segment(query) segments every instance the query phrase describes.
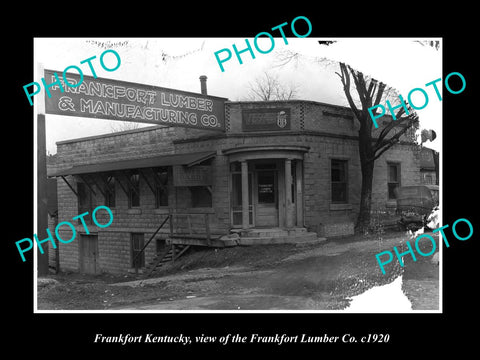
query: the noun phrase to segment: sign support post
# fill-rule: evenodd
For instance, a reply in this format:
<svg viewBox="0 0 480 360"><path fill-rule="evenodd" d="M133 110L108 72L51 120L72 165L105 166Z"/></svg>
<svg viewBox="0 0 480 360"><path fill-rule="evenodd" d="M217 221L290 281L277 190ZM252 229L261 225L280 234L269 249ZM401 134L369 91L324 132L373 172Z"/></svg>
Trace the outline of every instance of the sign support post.
<svg viewBox="0 0 480 360"><path fill-rule="evenodd" d="M46 140L45 117L45 91L42 89L37 99L37 157L37 210L36 233L39 240L47 239L48 218L47 197L47 180L46 157ZM48 242L47 244L41 246L45 254L39 254L39 250L35 245L35 252L37 260L37 266L38 276L48 275L49 269ZM43 67L40 63L38 66L38 76L42 78L44 77L44 71Z"/></svg>

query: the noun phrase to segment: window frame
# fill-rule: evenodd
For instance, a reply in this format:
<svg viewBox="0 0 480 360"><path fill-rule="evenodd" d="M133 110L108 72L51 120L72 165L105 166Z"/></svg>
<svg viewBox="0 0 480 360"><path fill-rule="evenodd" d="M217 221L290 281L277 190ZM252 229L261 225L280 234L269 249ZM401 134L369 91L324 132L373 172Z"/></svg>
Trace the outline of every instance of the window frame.
<svg viewBox="0 0 480 360"><path fill-rule="evenodd" d="M155 174L154 178L155 196L155 209L167 207L169 206L169 193L168 186L169 180L171 176L171 172L168 167L162 167L158 168L154 168L153 170ZM166 173L166 181L162 184L160 174L162 173ZM164 192L166 203L162 204L161 199L161 193Z"/></svg>
<svg viewBox="0 0 480 360"><path fill-rule="evenodd" d="M190 195L190 203L192 208L212 208L213 206L213 197L211 192L208 188L207 186L191 186L189 187ZM194 190L198 190L196 189L202 189L207 193L209 194L209 204L204 206L203 202L200 206L198 202L195 201L195 199Z"/></svg>
<svg viewBox="0 0 480 360"><path fill-rule="evenodd" d="M105 183L104 190L105 194L104 198L105 202L105 205L110 208L115 208L116 206L116 180L117 182L115 175L111 174L107 174L105 178ZM113 183L109 183L112 181L113 179Z"/></svg>
<svg viewBox="0 0 480 360"><path fill-rule="evenodd" d="M387 199L390 200L396 200L396 198L394 190L390 190L392 184L396 184L396 188L401 187L401 164L400 162L392 161L387 161ZM390 176L390 168L392 167L395 166L397 170L396 171L396 181L391 181Z"/></svg>
<svg viewBox="0 0 480 360"><path fill-rule="evenodd" d="M349 204L349 173L348 168L349 160L340 158L330 158L330 200L332 204ZM333 162L343 163L344 181L333 181ZM339 184L343 184L344 187L345 199L337 200L339 199L334 199L334 193L333 186Z"/></svg>
<svg viewBox="0 0 480 360"><path fill-rule="evenodd" d="M134 259L143 247L145 243L145 238L144 233L130 233L130 262L131 268L135 268L135 266ZM139 256L140 261L138 267L139 269L145 267L145 252L144 252ZM136 248L135 244L136 245L136 240L138 243Z"/></svg>
<svg viewBox="0 0 480 360"><path fill-rule="evenodd" d="M138 170L133 170L128 173L128 207L129 209L134 208L138 208L141 206L140 191L140 174ZM134 181L132 178L135 176L139 178L138 179ZM135 186L137 191L133 190ZM134 200L138 200L134 203ZM138 206L137 204L138 201Z"/></svg>

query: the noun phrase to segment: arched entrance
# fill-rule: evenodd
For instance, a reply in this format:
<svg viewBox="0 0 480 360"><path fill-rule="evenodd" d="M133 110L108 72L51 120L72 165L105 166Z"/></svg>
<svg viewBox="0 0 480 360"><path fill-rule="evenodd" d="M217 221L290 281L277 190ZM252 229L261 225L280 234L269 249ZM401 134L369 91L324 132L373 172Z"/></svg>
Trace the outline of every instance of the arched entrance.
<svg viewBox="0 0 480 360"><path fill-rule="evenodd" d="M279 227L284 228L303 227L303 155L310 148L302 146L250 146L227 149L222 152L229 157L230 167L230 199L231 221L232 227L245 229L252 228L268 228Z"/></svg>

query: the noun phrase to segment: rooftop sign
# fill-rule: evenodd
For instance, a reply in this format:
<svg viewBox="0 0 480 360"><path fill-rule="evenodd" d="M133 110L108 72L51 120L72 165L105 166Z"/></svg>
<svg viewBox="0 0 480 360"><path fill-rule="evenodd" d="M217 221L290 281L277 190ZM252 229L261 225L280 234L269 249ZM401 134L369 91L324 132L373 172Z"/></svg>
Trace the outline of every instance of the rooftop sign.
<svg viewBox="0 0 480 360"><path fill-rule="evenodd" d="M45 80L50 82L49 91L50 97L45 95L45 105L46 113L50 114L148 123L160 125L224 131L225 127L224 112L224 98L147 85L108 79L83 75L83 82L80 74L66 74L65 79L58 79L56 71L45 70Z"/></svg>
<svg viewBox="0 0 480 360"><path fill-rule="evenodd" d="M278 108L276 109L256 109L242 110L242 128L244 132L254 131L267 131L290 130L291 126L290 115L290 108Z"/></svg>

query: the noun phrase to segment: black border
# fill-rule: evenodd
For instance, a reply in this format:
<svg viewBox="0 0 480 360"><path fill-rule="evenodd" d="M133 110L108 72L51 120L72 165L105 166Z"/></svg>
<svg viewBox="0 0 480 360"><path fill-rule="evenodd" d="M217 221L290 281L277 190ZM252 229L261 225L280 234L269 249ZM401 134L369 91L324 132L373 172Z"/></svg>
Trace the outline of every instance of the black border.
<svg viewBox="0 0 480 360"><path fill-rule="evenodd" d="M95 354L104 349L111 355L139 352L140 347L115 345L101 346L91 341L96 333L112 334L177 333L194 336L202 333L219 336L229 332L247 335L256 332L267 334L282 333L295 334L299 333L341 335L348 333L359 336L366 333L390 333L391 339L388 344L353 345L337 344L294 346L203 345L190 347L153 345L140 348L156 356L166 356L165 348L176 353L206 351L211 355L260 349L275 354L308 352L319 357L338 349L391 356L400 351L408 357L424 351L431 356L447 349L467 351L475 344L476 326L472 318L476 311L475 267L479 232L478 228L476 174L475 93L477 88L475 68L470 62L475 57L476 45L469 29L465 27L465 8L426 7L425 11L403 4L394 9L362 3L347 9L330 10L316 3L295 8L287 4L267 5L267 11L262 13L257 7L229 3L188 5L188 11L144 4L125 9L113 4L104 12L88 5L83 10L77 3L69 14L64 4L60 9L43 3L41 10L29 8L21 13L22 34L13 36L11 29L5 29L8 67L3 108L5 138L3 144L4 193L8 196L4 205L5 243L7 265L4 269L5 287L4 299L8 307L4 307L5 319L12 314L7 327L5 344L18 352L30 348L41 355L54 351L61 356ZM27 256L27 262L22 264L13 242L33 234L33 109L27 106L22 86L33 80L33 37L53 36L130 37L134 34L140 37L194 36L201 37L253 37L258 33L301 15L308 17L313 25L312 37L396 37L423 36L443 37L444 53L443 77L453 71L463 73L468 86L462 94L453 95L443 91L444 120L443 169L443 224L452 224L457 218L468 218L475 228L473 238L464 242L453 240L450 248L444 248L443 289L443 314L143 314L33 314L33 258Z"/></svg>

